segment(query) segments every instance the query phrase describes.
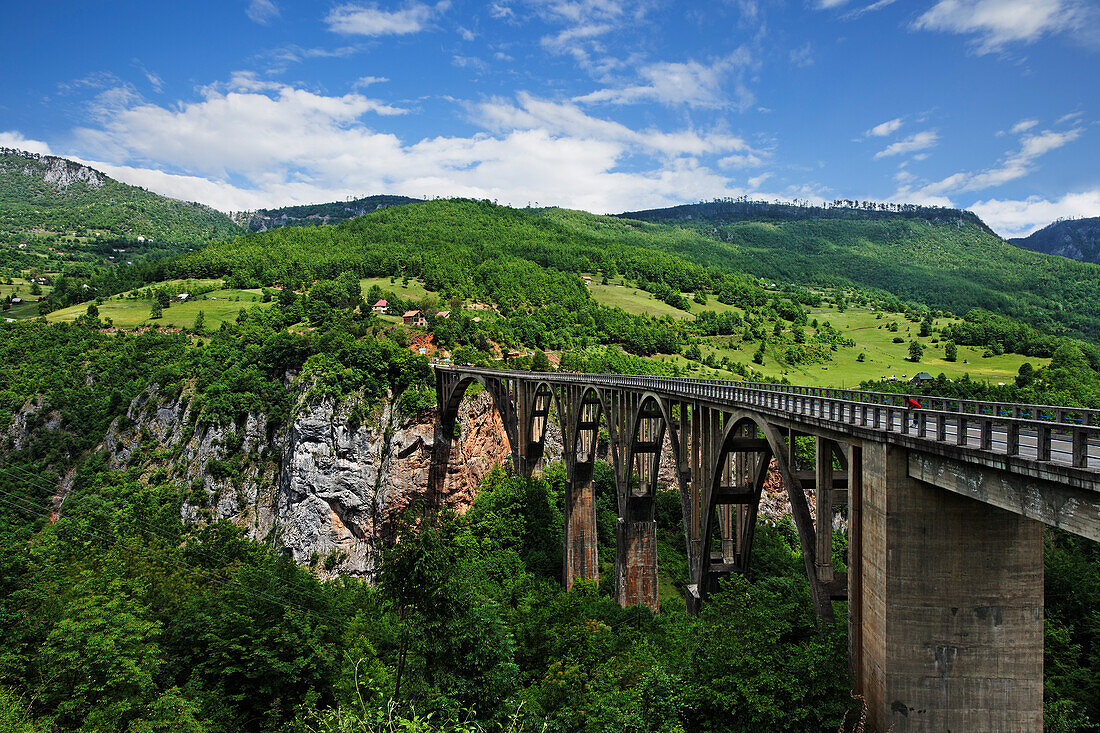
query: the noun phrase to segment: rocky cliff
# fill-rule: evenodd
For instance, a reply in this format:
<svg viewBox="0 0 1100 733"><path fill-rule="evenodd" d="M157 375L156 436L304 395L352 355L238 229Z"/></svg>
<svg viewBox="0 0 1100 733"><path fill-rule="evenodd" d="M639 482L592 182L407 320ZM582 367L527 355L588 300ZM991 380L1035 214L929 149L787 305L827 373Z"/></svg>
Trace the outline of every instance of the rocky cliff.
<svg viewBox="0 0 1100 733"><path fill-rule="evenodd" d="M223 517L245 528L251 538L282 548L298 563L311 565L322 575L348 574L369 577L376 551L392 532L403 510L425 498L430 457L436 436L435 414L404 415L390 398L369 405L357 398L309 404L303 392L288 425L270 426L261 414L249 414L235 425L199 424L187 393L166 397L152 387L132 402L125 417L114 422L101 446L115 469L139 467L148 480L172 480L189 492L181 510L185 520L197 523ZM510 457L506 435L487 393L464 402L458 419L463 428L453 451L444 489L444 504L462 512L470 505L484 474Z"/></svg>

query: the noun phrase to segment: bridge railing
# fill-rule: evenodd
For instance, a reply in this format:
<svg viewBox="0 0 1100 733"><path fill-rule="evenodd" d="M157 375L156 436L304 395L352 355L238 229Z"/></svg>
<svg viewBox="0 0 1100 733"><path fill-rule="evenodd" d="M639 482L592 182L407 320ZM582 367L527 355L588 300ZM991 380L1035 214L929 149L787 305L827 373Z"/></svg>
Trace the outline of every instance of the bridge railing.
<svg viewBox="0 0 1100 733"><path fill-rule="evenodd" d="M553 382L581 383L662 392L671 396L713 400L721 403L746 405L780 416L795 416L833 424L838 429L860 428L903 435L916 440L951 444L960 448L1065 465L1090 470L1100 470L1100 411L1066 407L976 401L915 395L693 378L673 378L642 375L613 375L499 370L470 367L444 367L440 368L501 377L535 378ZM909 397L919 400L920 409L909 409Z"/></svg>

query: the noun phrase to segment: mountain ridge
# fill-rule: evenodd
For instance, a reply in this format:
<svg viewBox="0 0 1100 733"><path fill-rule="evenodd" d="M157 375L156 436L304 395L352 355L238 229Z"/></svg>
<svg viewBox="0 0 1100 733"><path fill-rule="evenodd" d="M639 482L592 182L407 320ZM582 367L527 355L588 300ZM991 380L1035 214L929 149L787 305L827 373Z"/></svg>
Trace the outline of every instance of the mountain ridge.
<svg viewBox="0 0 1100 733"><path fill-rule="evenodd" d="M1022 248L1041 253L1060 256L1079 261L1100 264L1100 217L1058 220L1040 229L1026 237L1008 239L1010 243Z"/></svg>
<svg viewBox="0 0 1100 733"><path fill-rule="evenodd" d="M240 229L222 212L203 204L178 200L135 186L123 183L92 167L64 157L40 154L11 148L0 148L0 238L12 239L33 231L61 234L72 232L79 236L135 239L139 237L174 243L206 243L227 238L240 233Z"/></svg>

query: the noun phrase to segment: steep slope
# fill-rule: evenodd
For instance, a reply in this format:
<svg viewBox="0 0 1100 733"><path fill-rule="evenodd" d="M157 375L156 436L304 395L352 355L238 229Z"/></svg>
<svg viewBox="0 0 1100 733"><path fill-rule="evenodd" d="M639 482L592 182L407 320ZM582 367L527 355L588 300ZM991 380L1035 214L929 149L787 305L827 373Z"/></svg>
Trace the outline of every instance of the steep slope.
<svg viewBox="0 0 1100 733"><path fill-rule="evenodd" d="M316 226L326 224L337 224L352 218L364 215L382 208L419 202L419 199L404 196L386 195L376 195L343 202L334 202L263 209L250 212L241 212L233 216L235 221L250 232L259 232L289 226Z"/></svg>
<svg viewBox="0 0 1100 733"><path fill-rule="evenodd" d="M224 213L203 205L171 199L137 187L124 184L92 168L63 158L34 154L7 148L0 148L0 237L10 239L31 232L48 235L73 233L79 237L100 237L113 239L141 237L163 243L204 243L226 239L241 231Z"/></svg>
<svg viewBox="0 0 1100 733"><path fill-rule="evenodd" d="M1100 264L1100 217L1085 218L1057 221L1024 238L1016 238L1007 240L1016 246L1032 251L1059 256L1090 263Z"/></svg>

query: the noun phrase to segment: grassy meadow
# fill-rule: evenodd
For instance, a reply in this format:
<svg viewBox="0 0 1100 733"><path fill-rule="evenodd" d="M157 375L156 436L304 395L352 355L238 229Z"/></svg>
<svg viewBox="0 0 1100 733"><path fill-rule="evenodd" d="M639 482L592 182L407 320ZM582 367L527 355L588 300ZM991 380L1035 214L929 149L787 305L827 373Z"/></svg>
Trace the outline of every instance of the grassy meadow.
<svg viewBox="0 0 1100 733"><path fill-rule="evenodd" d="M111 297L98 306L100 320L110 318L114 326L127 328L157 324L163 327L190 328L194 323L199 311L203 311L206 329L218 329L222 322L235 320L240 310L258 306L262 308L270 307L272 303L261 303L262 294L259 289L220 289L185 302L172 304L163 310L162 317L154 320L149 318L153 301L145 298L134 299L124 295ZM88 303L83 303L49 313L46 317L49 322L70 322L87 312Z"/></svg>

